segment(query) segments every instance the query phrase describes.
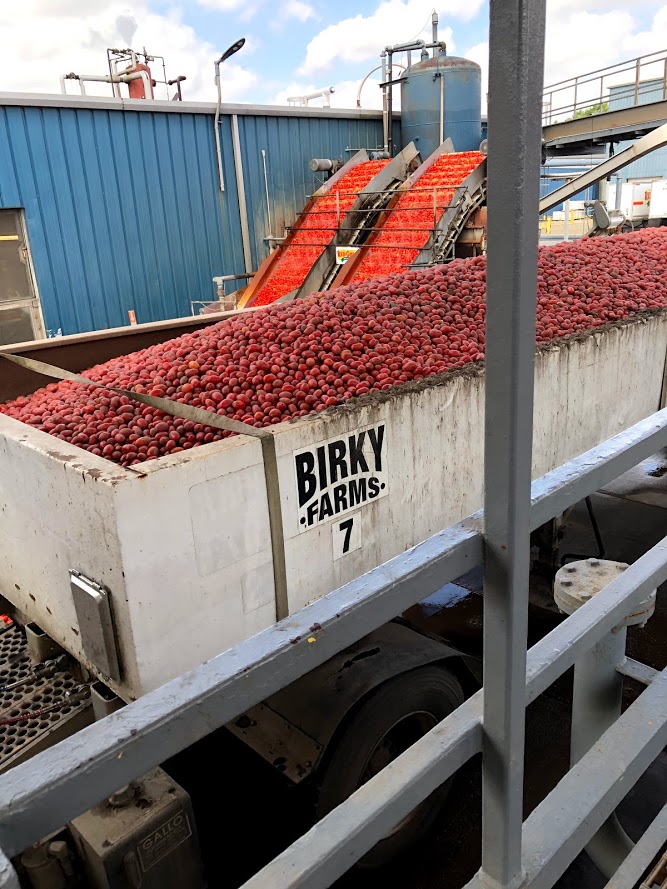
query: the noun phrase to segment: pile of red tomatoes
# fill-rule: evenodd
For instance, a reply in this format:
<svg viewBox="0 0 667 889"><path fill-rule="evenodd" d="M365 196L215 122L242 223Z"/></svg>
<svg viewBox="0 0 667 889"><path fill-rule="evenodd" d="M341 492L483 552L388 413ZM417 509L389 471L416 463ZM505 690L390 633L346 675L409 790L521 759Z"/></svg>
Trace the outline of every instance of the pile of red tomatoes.
<svg viewBox="0 0 667 889"><path fill-rule="evenodd" d="M386 390L403 383L451 370L484 359L485 335L486 260L482 257L356 283L325 294L237 315L204 329L91 368L85 375L97 382L186 403L260 427L323 410L359 395ZM537 289L537 342L541 343L620 320L637 313L667 309L667 228L605 238L587 239L540 250ZM170 415L104 389L64 381L0 407L1 412L119 464L130 465L220 439L228 433Z"/></svg>

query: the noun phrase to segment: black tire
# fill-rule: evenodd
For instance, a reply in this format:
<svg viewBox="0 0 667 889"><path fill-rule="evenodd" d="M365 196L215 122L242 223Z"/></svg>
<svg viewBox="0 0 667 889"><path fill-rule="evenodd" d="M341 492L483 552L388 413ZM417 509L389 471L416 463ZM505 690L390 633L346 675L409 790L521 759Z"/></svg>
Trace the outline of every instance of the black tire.
<svg viewBox="0 0 667 889"><path fill-rule="evenodd" d="M343 727L327 757L319 782L319 796L315 807L318 821L347 798L360 786L465 701L461 685L451 672L440 666L430 665L419 668L388 681L366 699ZM382 840L359 861L358 868L373 868L382 866L404 853L430 830L445 801L454 779L450 779L404 819L393 832Z"/></svg>

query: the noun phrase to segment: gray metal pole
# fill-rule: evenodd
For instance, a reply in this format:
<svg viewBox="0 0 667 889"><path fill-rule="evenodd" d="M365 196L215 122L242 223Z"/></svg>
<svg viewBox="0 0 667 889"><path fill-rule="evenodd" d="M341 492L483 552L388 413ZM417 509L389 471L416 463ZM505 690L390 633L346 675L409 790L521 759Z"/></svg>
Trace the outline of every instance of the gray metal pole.
<svg viewBox="0 0 667 889"><path fill-rule="evenodd" d="M246 198L242 157L238 121L238 115L231 114L233 152L238 198L245 271L250 274L252 267L252 262Z"/></svg>
<svg viewBox="0 0 667 889"><path fill-rule="evenodd" d="M490 0L489 146L488 161L488 226L485 430L485 529L486 551L484 607L484 695L483 844L482 867L488 884L508 887L518 885L521 879L521 836L523 816L523 771L529 554L529 534L537 268L539 182L541 151L541 112L544 52L545 0Z"/></svg>
<svg viewBox="0 0 667 889"><path fill-rule="evenodd" d="M570 765L575 766L621 715L622 705L623 677L617 669L625 659L627 629L624 625L611 632L577 661L575 668L572 715ZM588 844L586 850L596 865L607 878L611 879L634 846L613 813Z"/></svg>

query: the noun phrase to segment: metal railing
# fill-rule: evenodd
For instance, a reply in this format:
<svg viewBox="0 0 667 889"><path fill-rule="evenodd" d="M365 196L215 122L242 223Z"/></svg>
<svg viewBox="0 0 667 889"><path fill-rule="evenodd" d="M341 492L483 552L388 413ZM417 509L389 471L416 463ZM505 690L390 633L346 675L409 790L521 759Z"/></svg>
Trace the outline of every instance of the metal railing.
<svg viewBox="0 0 667 889"><path fill-rule="evenodd" d="M541 132L539 106L544 40L544 3L539 0L491 0L489 124L494 152L489 159L489 233L487 315L485 510L439 533L270 628L12 769L0 784L0 886L17 889L18 881L9 859L119 788L228 722L478 564L485 562L484 628L484 687L246 883L247 889L316 889L329 886L475 753L483 753L483 867L468 889L529 887L548 889L593 837L667 741L667 675L626 659L615 668L651 684L621 718L616 719L523 824L523 743L526 706L610 634L667 576L667 537L526 653L530 532L667 445L667 409L660 412L532 483L530 479L537 258L536 232ZM623 878L630 880L654 845L666 818L663 812L622 866Z"/></svg>
<svg viewBox="0 0 667 889"><path fill-rule="evenodd" d="M667 50L662 50L558 82L544 88L542 104L544 126L572 118L654 102L667 100ZM610 99L615 108L609 108Z"/></svg>

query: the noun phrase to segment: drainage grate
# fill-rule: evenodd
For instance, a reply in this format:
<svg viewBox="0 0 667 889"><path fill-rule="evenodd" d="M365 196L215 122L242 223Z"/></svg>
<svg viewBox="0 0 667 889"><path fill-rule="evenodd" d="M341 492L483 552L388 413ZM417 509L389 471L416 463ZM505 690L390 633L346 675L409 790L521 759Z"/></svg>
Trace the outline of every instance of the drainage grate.
<svg viewBox="0 0 667 889"><path fill-rule="evenodd" d="M81 716L90 705L89 700L71 702L65 697L65 693L74 689L78 683L68 671L61 671L48 678L38 677L30 678L31 664L27 651L25 640L18 626L14 625L0 635L0 721L43 710L61 702L64 706L34 718L0 726L0 772L20 759L28 758L32 746L41 749L70 733L65 725L75 716ZM20 680L28 680L15 688L3 689Z"/></svg>

